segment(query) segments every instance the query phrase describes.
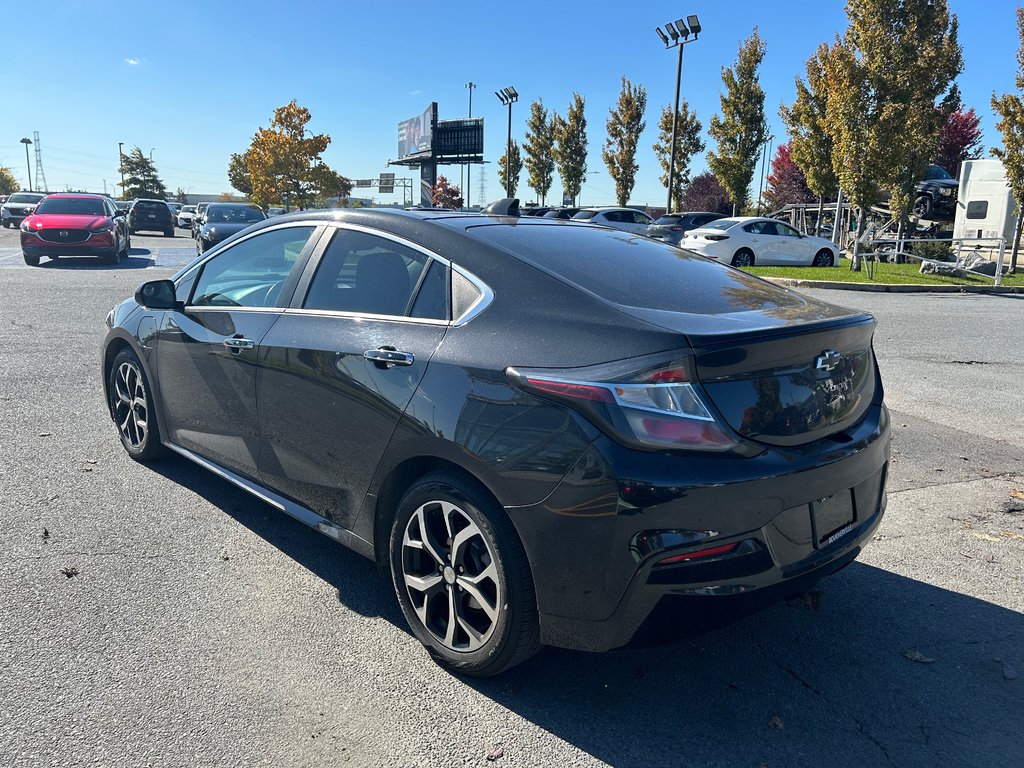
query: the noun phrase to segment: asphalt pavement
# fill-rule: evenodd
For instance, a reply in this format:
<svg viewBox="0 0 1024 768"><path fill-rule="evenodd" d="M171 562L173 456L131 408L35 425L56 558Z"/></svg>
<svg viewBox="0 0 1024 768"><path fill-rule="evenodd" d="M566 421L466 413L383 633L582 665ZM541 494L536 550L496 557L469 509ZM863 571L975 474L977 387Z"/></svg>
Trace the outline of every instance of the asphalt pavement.
<svg viewBox="0 0 1024 768"><path fill-rule="evenodd" d="M666 647L595 655L550 649L496 680L467 682L435 667L407 630L389 585L369 562L180 458L142 466L125 456L102 403L97 357L106 311L144 280L166 276L188 256L189 238L134 238L132 260L118 267L65 259L29 269L10 256L17 233L0 231L0 619L0 764L14 766L664 766L1021 766L1024 760L1024 420L1024 363L1020 358L1024 297L814 292L822 298L872 311L879 320L876 344L895 432L888 513L860 560L821 584L820 593Z"/></svg>

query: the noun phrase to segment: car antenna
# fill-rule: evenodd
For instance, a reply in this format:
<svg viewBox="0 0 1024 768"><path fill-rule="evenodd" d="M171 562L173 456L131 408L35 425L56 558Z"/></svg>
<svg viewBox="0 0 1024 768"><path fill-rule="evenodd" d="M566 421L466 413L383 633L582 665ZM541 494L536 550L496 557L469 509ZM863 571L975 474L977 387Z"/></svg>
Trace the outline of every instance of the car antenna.
<svg viewBox="0 0 1024 768"><path fill-rule="evenodd" d="M520 217L520 201L516 198L504 198L493 202L486 206L481 212L483 215L498 216L507 216Z"/></svg>

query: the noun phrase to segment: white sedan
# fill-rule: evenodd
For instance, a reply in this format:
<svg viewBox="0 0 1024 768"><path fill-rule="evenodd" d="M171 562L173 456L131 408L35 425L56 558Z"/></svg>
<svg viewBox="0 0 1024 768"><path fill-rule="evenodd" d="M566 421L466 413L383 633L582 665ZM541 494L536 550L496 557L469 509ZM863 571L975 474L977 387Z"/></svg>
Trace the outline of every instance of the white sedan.
<svg viewBox="0 0 1024 768"><path fill-rule="evenodd" d="M774 219L758 217L731 217L717 220L684 234L679 246L709 258L738 267L759 265L830 267L838 265L838 253L835 245L827 239L802 234L788 224Z"/></svg>
<svg viewBox="0 0 1024 768"><path fill-rule="evenodd" d="M196 209L196 205L184 205L177 215L177 226L180 228L191 228L193 219Z"/></svg>

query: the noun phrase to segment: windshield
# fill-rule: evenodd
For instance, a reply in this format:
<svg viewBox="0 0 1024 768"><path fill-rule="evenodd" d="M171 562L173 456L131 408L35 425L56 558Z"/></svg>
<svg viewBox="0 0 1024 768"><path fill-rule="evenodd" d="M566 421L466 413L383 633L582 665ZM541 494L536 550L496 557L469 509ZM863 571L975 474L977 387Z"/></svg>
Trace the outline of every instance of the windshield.
<svg viewBox="0 0 1024 768"><path fill-rule="evenodd" d="M572 216L572 220L590 220L596 215L597 211L589 210L581 210Z"/></svg>
<svg viewBox="0 0 1024 768"><path fill-rule="evenodd" d="M185 213L186 212L193 212L196 210L196 206L188 205L187 205L182 208L181 212Z"/></svg>
<svg viewBox="0 0 1024 768"><path fill-rule="evenodd" d="M219 207L211 206L207 211L207 222L220 222L247 223L260 221L266 218L262 211L258 208L246 206L244 207Z"/></svg>
<svg viewBox="0 0 1024 768"><path fill-rule="evenodd" d="M713 229L726 230L740 223L738 219L732 219L726 218L724 219L719 219L702 226L701 229Z"/></svg>
<svg viewBox="0 0 1024 768"><path fill-rule="evenodd" d="M48 198L39 203L36 209L36 214L55 214L101 216L107 216L105 208L101 200L86 198Z"/></svg>
<svg viewBox="0 0 1024 768"><path fill-rule="evenodd" d="M10 203L27 203L31 204L36 203L43 199L44 195L27 193L16 193L9 198L7 202Z"/></svg>
<svg viewBox="0 0 1024 768"><path fill-rule="evenodd" d="M945 169L940 166L932 164L934 165L929 165L925 175L926 180L944 180L953 178Z"/></svg>

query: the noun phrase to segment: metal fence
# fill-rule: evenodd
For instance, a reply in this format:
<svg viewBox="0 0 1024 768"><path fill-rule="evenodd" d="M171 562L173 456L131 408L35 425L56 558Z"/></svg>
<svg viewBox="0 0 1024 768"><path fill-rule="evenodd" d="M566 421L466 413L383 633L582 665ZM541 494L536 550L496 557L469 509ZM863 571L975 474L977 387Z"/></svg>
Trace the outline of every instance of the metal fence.
<svg viewBox="0 0 1024 768"><path fill-rule="evenodd" d="M950 243L952 251L952 244L956 242L956 255L958 264L962 254L963 242L973 243L990 242L994 245L985 251L998 250L995 274L991 275L957 266L964 272L994 280L994 285L999 286L1002 280L1006 242L1005 238L992 237L986 238L975 237L963 238L898 238L884 238L862 239L855 244L855 255L859 255L867 266L869 280L873 277L873 265L879 254L890 256L949 266L951 262L947 262L933 259L905 250L905 245L909 243ZM894 250L862 250L862 246L876 246L881 244L894 246Z"/></svg>

